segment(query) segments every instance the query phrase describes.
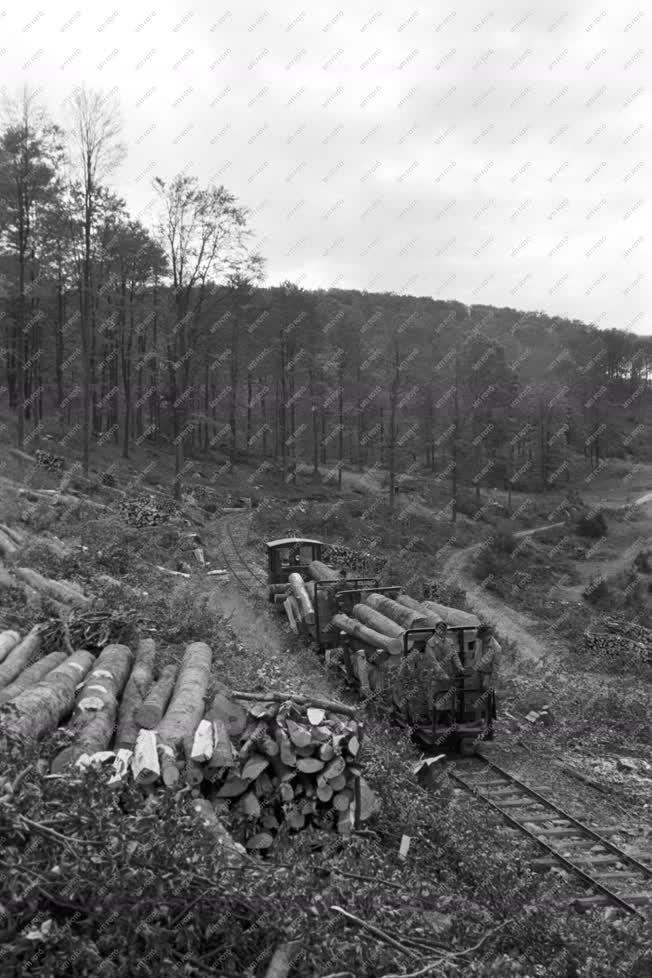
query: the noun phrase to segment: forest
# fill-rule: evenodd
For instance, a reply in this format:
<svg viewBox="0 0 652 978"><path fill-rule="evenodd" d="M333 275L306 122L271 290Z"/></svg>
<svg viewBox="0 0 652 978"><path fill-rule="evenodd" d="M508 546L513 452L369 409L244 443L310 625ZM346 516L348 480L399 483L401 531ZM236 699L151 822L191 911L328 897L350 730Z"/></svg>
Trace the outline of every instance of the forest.
<svg viewBox="0 0 652 978"><path fill-rule="evenodd" d="M110 188L112 176L124 158L119 107L112 95L78 87L65 103L65 119L53 121L35 94L25 90L7 106L0 134L0 356L3 439L19 446L74 446L82 471L90 473L97 444L113 442L125 458L142 444L175 452L175 495L180 497L191 458L213 460L214 474L245 461L292 485L303 470L341 487L344 468L385 470L389 501L415 476L450 488L450 519L455 520L462 489L479 497L483 488L541 492L595 470L608 458L645 459L650 453L652 338L530 311L412 296L341 289L305 290L290 282L266 286L264 256L256 252L251 210L224 186L204 186L188 173L152 179L153 205L148 225L132 215L126 202Z"/></svg>

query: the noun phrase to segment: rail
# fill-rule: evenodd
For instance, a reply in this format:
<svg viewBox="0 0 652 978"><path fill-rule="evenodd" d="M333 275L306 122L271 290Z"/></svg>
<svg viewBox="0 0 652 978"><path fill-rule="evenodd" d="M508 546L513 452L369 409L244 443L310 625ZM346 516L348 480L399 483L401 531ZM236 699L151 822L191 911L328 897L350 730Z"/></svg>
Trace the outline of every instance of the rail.
<svg viewBox="0 0 652 978"><path fill-rule="evenodd" d="M550 858L581 878L586 885L599 892L600 896L578 898L575 903L579 910L611 903L632 914L648 919L636 906L652 904L652 869L611 842L482 754L478 754L456 766L466 773L488 772L494 776L492 780L482 778L470 780L460 775L457 770L450 772L450 777L478 797L547 852ZM550 843L555 839L564 839L578 845L578 851L569 856L562 853ZM620 893L606 883L612 879L622 880ZM607 868L591 872L581 867L583 863ZM527 827L541 825L540 829Z"/></svg>

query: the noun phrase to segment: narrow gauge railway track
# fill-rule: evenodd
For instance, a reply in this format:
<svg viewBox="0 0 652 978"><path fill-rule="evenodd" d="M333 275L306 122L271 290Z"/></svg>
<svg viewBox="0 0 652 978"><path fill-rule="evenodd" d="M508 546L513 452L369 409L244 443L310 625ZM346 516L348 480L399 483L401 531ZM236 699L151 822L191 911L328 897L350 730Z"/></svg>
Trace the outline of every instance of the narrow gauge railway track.
<svg viewBox="0 0 652 978"><path fill-rule="evenodd" d="M236 539L232 523L244 523L245 528L248 524L248 515L242 520L224 521L220 533L219 552L226 568L232 577L246 592L260 594L267 583L265 576L260 568L249 563L242 554L243 541ZM237 525L236 534L240 535L241 527Z"/></svg>
<svg viewBox="0 0 652 978"><path fill-rule="evenodd" d="M637 908L641 906L652 906L652 869L573 817L492 761L479 753L456 764L450 775L457 783L480 798L505 819L547 852L547 856L533 861L533 867L540 869L560 865L580 877L596 894L574 900L574 906L581 910L613 905L647 920L646 915Z"/></svg>
<svg viewBox="0 0 652 978"><path fill-rule="evenodd" d="M546 851L547 856L533 861L534 866L541 869L560 865L579 877L596 894L573 901L578 910L615 904L628 913L647 919L638 906L652 906L652 869L564 811L494 762L479 753L457 762L450 776L462 787L479 797L513 826ZM219 551L226 567L236 582L249 594L260 594L267 582L260 567L250 563L242 554L243 543L242 532L248 524L247 518L222 523Z"/></svg>

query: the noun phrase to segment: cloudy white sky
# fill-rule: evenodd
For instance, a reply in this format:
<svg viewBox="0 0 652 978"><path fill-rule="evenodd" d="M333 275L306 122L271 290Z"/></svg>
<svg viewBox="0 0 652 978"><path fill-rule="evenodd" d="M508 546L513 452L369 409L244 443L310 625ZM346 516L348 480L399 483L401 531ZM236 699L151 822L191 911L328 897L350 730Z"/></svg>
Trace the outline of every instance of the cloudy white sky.
<svg viewBox="0 0 652 978"><path fill-rule="evenodd" d="M152 207L151 178L186 170L205 182L222 182L252 209L258 245L267 258L267 283L289 278L306 287L348 287L543 310L641 334L651 334L647 185L649 181L649 22L643 4L569 1L565 6L503 1L494 9L468 0L452 4L335 3L275 5L242 0L238 4L157 0L86 5L45 1L0 7L0 86L11 95L25 81L42 89L42 98L60 122L65 97L79 83L120 92L128 156L112 183L146 224Z"/></svg>

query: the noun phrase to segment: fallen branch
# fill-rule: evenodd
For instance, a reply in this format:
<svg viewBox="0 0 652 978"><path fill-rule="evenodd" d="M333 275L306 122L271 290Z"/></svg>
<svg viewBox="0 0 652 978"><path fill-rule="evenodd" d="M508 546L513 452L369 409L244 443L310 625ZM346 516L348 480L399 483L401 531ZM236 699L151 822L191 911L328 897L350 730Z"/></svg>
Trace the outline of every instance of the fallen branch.
<svg viewBox="0 0 652 978"><path fill-rule="evenodd" d="M345 877L362 881L385 885L398 890L404 889L403 885L397 884L391 881L378 877L372 877L343 871L339 869L334 868L329 871Z"/></svg>
<svg viewBox="0 0 652 978"><path fill-rule="evenodd" d="M413 972L397 974L399 973L387 974L379 977L382 978L419 978L426 975L435 973L435 970L439 968L441 964L441 960L434 962L430 962L422 968Z"/></svg>
<svg viewBox="0 0 652 978"><path fill-rule="evenodd" d="M432 961L419 970L408 974L387 974L380 977L382 978L419 978L424 975L432 973L436 968L446 963L453 964L452 959L465 956L479 949L487 940L501 929L511 922L510 918L485 933L477 943L468 948L454 952L448 952L440 957L437 961Z"/></svg>
<svg viewBox="0 0 652 978"><path fill-rule="evenodd" d="M312 706L336 713L341 713L354 718L358 715L360 709L336 702L292 693L278 692L255 693L251 692L234 691L230 694L233 699L281 702L292 701L299 705Z"/></svg>
<svg viewBox="0 0 652 978"><path fill-rule="evenodd" d="M406 947L398 941L388 935L379 928L367 922L338 906L334 905L330 909L340 914L363 929L369 932L381 940L387 943L408 956L414 957L416 952L411 949ZM402 976L397 976L397 978L402 978Z"/></svg>
<svg viewBox="0 0 652 978"><path fill-rule="evenodd" d="M66 836L52 829L19 813L18 819L25 824L34 830L38 831L55 838L66 843L72 842L84 845L95 845L104 846L106 841L100 840L95 840L81 839L71 836Z"/></svg>

